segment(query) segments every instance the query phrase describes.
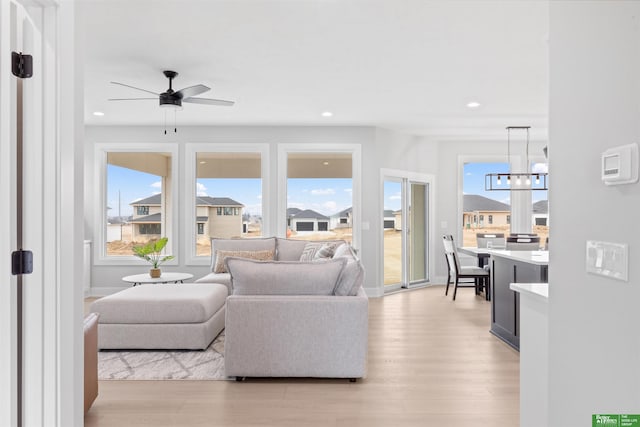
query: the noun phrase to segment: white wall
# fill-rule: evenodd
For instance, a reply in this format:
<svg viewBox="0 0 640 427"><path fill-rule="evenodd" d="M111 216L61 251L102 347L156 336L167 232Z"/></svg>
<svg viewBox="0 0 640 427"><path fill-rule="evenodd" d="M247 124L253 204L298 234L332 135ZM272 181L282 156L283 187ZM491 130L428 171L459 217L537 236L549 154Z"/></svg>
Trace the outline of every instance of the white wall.
<svg viewBox="0 0 640 427"><path fill-rule="evenodd" d="M85 237L92 240L95 229L93 195L96 187L94 181L94 144L106 142L155 143L161 151L162 144L180 142L178 158L184 158L184 143L192 142L247 143L268 143L270 147L270 182L263 184L277 188L277 147L278 143L297 144L324 143L339 144L359 144L362 150L362 221L369 222L370 228L361 232L360 254L366 269L366 291L373 296L382 294L381 280L377 267L380 261L380 241L382 234L382 202L378 197L380 168L390 168L418 172L433 172L433 165L437 164L436 145L419 138L385 130L368 127L193 127L185 126L179 127L177 135L164 136L161 127L103 127L87 126L85 137ZM124 287L121 277L140 272L140 266L94 266L92 270L92 291L98 294ZM185 265L183 260L188 256L181 237L173 241L178 247L179 264L173 267L163 266L167 271L175 270L188 271L198 277L206 274L207 266ZM266 222L263 227L275 234L277 214L276 191L269 193L273 199L270 212L264 212ZM178 163L179 179L183 179L182 163ZM181 220L178 236L185 232L184 224ZM184 188L180 182L176 188Z"/></svg>
<svg viewBox="0 0 640 427"><path fill-rule="evenodd" d="M576 2L550 2L550 174L552 181L550 195L550 214L553 219L549 276L549 413L551 426L590 426L592 413L638 413L640 409L640 326L638 305L640 301L640 230L637 219L640 202L640 184L606 188L600 180L600 154L608 147L640 141L640 3L616 1ZM585 273L585 243L588 238L629 244L629 282L621 282Z"/></svg>

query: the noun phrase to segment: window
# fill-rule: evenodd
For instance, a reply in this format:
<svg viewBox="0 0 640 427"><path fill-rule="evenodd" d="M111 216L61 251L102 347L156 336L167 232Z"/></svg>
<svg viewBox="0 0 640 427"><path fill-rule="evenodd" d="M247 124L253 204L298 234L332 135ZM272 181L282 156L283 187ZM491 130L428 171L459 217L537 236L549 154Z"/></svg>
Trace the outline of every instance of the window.
<svg viewBox="0 0 640 427"><path fill-rule="evenodd" d="M511 208L509 191L485 191L485 175L489 173L505 173L510 171L509 163L487 162L466 162L463 167L462 210L461 214L463 231L463 239L462 246L477 247L476 233L509 233L509 218ZM478 212L489 212L493 214L481 214ZM485 215L488 220L485 222Z"/></svg>
<svg viewBox="0 0 640 427"><path fill-rule="evenodd" d="M195 169L192 181L195 185L195 218L203 221L194 227L193 240L190 244L195 248L195 256L204 258L211 255L210 238L249 238L262 236L262 166L263 156L260 151L238 151L238 145L230 146L211 144L190 144L187 153L195 164ZM233 151L222 151L226 149L233 149Z"/></svg>
<svg viewBox="0 0 640 427"><path fill-rule="evenodd" d="M108 258L129 256L133 255L132 247L167 235L170 243L165 252L171 253L171 234L173 214L172 197L172 153L144 151L135 152L111 151L107 149L97 151L97 155L102 156L99 163L106 162L104 179L106 191L99 205L104 205L103 215L100 219L106 227L105 234L96 238L99 242L104 235L104 252L98 252Z"/></svg>
<svg viewBox="0 0 640 427"><path fill-rule="evenodd" d="M161 225L159 224L139 224L139 234L144 235L157 235L158 238L160 238L161 230Z"/></svg>
<svg viewBox="0 0 640 427"><path fill-rule="evenodd" d="M353 206L352 191L353 184L352 175L352 168L353 162L351 153L327 152L288 152L287 157L287 203L286 210L287 236L299 239L313 240L332 239L343 239L351 242L352 236L352 228L348 222L341 222L340 218L349 216Z"/></svg>
<svg viewBox="0 0 640 427"><path fill-rule="evenodd" d="M506 220L507 224L511 224L511 215L506 215Z"/></svg>

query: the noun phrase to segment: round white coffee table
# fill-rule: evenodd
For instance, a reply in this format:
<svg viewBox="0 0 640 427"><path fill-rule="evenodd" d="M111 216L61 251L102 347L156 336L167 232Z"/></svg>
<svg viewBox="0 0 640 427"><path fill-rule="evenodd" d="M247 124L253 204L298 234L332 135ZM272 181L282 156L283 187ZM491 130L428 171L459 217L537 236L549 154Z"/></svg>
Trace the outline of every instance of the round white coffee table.
<svg viewBox="0 0 640 427"><path fill-rule="evenodd" d="M152 278L148 273L144 274L141 274L126 276L121 279L126 282L131 283L135 286L142 284L167 283L183 283L183 281L193 278L193 275L188 273L172 272L163 272L159 278Z"/></svg>

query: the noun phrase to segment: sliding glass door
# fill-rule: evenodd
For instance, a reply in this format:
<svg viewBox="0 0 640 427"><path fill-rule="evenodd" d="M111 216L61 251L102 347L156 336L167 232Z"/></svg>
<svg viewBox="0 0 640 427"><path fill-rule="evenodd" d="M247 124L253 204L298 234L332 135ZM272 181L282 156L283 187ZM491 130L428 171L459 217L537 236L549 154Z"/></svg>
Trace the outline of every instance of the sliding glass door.
<svg viewBox="0 0 640 427"><path fill-rule="evenodd" d="M409 253L408 262L409 269L408 274L408 281L409 285L424 282L428 279L427 238L427 217L428 185L424 183L414 182L409 182L409 217L407 233L408 253Z"/></svg>
<svg viewBox="0 0 640 427"><path fill-rule="evenodd" d="M416 181L401 177L385 176L383 183L384 208L383 215L383 282L387 290L419 284L428 281L428 217L429 183Z"/></svg>

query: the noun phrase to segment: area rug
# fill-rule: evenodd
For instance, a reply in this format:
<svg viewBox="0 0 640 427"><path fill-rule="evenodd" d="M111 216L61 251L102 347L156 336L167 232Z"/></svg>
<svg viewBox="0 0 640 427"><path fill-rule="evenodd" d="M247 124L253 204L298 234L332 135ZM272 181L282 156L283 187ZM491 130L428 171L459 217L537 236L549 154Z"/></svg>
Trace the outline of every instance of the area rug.
<svg viewBox="0 0 640 427"><path fill-rule="evenodd" d="M98 351L98 376L100 380L226 380L224 364L224 330L214 340L206 350L183 350L161 351L134 350L120 351L114 350Z"/></svg>

